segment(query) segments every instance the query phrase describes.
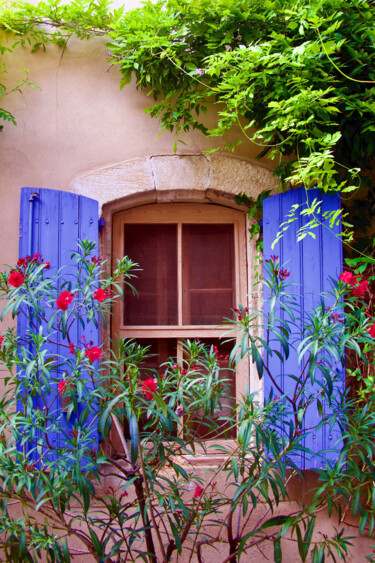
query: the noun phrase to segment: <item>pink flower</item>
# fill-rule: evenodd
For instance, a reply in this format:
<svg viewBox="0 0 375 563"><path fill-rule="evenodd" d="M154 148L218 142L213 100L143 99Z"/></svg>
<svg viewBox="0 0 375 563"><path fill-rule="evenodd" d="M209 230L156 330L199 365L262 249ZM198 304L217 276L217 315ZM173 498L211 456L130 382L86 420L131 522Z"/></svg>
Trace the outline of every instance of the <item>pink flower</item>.
<svg viewBox="0 0 375 563"><path fill-rule="evenodd" d="M24 283L25 279L23 274L22 273L15 270L11 270L8 280L9 285L13 286L14 287L19 287Z"/></svg>
<svg viewBox="0 0 375 563"><path fill-rule="evenodd" d="M375 338L375 324L373 324L368 330L369 333L372 338Z"/></svg>
<svg viewBox="0 0 375 563"><path fill-rule="evenodd" d="M101 303L107 298L107 294L106 291L101 288L98 288L94 293L93 297Z"/></svg>
<svg viewBox="0 0 375 563"><path fill-rule="evenodd" d="M69 292L65 290L59 296L56 301L57 307L59 309L64 311L67 310L68 306L72 301L74 296Z"/></svg>
<svg viewBox="0 0 375 563"><path fill-rule="evenodd" d="M0 345L1 345L3 341L3 337L0 333Z"/></svg>
<svg viewBox="0 0 375 563"><path fill-rule="evenodd" d="M193 498L199 498L202 494L204 492L204 488L198 485L197 485L195 489L195 490Z"/></svg>
<svg viewBox="0 0 375 563"><path fill-rule="evenodd" d="M340 281L347 283L352 286L356 285L358 282L358 277L360 276L355 276L352 272L346 271L344 271L339 277Z"/></svg>
<svg viewBox="0 0 375 563"><path fill-rule="evenodd" d="M101 356L102 352L102 351L99 347L95 346L93 346L91 347L86 349L86 355L88 358L90 363L92 363L96 360L99 360Z"/></svg>
<svg viewBox="0 0 375 563"><path fill-rule="evenodd" d="M58 392L59 394L63 394L66 390L68 387L68 383L65 381L60 381L58 385Z"/></svg>
<svg viewBox="0 0 375 563"><path fill-rule="evenodd" d="M157 380L154 378L150 378L142 382L141 389L145 393L145 397L147 400L151 400L153 398L153 394L156 393L157 387Z"/></svg>
<svg viewBox="0 0 375 563"><path fill-rule="evenodd" d="M368 281L366 280L362 280L359 285L354 288L353 287L352 295L355 297L361 297L365 294L368 289Z"/></svg>
<svg viewBox="0 0 375 563"><path fill-rule="evenodd" d="M270 255L270 259L266 259L265 262L271 262L275 263L278 259L279 257L275 255Z"/></svg>

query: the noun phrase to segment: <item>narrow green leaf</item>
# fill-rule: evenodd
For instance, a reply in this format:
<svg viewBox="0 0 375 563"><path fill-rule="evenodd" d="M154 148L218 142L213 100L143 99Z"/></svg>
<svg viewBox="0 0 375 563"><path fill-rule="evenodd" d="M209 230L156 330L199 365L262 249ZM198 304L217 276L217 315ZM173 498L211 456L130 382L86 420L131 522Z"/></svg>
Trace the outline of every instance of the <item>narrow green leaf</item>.
<svg viewBox="0 0 375 563"><path fill-rule="evenodd" d="M281 542L281 538L279 538L275 541L274 542L274 562L277 563L282 563L282 557Z"/></svg>
<svg viewBox="0 0 375 563"><path fill-rule="evenodd" d="M129 424L129 431L131 442L131 464L134 466L136 463L138 458L139 442L139 434L137 418L134 412L132 412L130 417Z"/></svg>

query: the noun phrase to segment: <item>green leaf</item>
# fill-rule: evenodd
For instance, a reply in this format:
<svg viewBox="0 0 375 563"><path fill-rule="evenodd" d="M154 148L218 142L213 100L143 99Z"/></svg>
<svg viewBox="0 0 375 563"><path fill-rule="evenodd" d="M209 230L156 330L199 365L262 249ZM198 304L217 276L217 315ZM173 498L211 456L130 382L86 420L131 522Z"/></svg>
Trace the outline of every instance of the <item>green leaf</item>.
<svg viewBox="0 0 375 563"><path fill-rule="evenodd" d="M282 563L282 557L281 542L281 538L277 538L274 542L274 562L277 563Z"/></svg>
<svg viewBox="0 0 375 563"><path fill-rule="evenodd" d="M288 522L289 518L288 516L275 516L264 522L260 529L266 529L275 526L281 526Z"/></svg>
<svg viewBox="0 0 375 563"><path fill-rule="evenodd" d="M134 412L132 412L129 421L129 431L131 443L131 463L134 467L138 459L139 449L139 434L137 418Z"/></svg>

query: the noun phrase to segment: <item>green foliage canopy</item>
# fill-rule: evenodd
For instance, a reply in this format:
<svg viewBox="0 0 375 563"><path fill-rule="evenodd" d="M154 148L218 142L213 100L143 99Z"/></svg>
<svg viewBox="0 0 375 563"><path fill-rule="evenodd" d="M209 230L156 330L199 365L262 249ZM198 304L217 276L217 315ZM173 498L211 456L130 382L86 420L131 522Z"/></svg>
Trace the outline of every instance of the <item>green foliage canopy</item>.
<svg viewBox="0 0 375 563"><path fill-rule="evenodd" d="M317 184L326 190L352 191L360 182L360 174L371 168L375 150L375 4L373 0L184 0L162 0L144 3L141 7L125 13L121 9L111 12L106 1L77 1L63 6L56 0L33 6L27 3L4 9L0 15L3 28L28 38L35 50L50 41L63 44L73 33L84 39L96 35L106 35L112 64L117 65L122 75L121 86L125 86L134 75L138 87L153 97L156 103L147 110L151 116L158 118L162 129L178 134L197 128L207 135L220 137L223 148L234 149L240 139L233 144L226 142L228 131L239 124L244 135L260 146L259 156L279 157L276 173L282 182L302 183L307 187ZM218 120L214 128L208 129L205 115L208 105L216 105ZM49 30L37 28L40 23L50 24Z"/></svg>

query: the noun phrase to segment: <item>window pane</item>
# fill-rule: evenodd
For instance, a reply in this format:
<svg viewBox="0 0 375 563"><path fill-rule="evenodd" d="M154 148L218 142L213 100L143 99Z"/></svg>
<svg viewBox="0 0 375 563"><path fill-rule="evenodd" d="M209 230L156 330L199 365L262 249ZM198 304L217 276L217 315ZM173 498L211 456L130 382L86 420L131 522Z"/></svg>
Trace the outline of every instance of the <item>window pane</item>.
<svg viewBox="0 0 375 563"><path fill-rule="evenodd" d="M234 226L225 224L203 225L183 225L183 325L216 325L221 323L224 317L232 317L231 309L235 306L234 299L235 284L234 279Z"/></svg>
<svg viewBox="0 0 375 563"><path fill-rule="evenodd" d="M222 342L218 339L202 339L201 341L208 346L213 346L217 356L218 364L220 367L220 377L223 381L222 387L223 393L220 399L220 403L211 416L204 413L197 413L189 425L191 430L196 438L202 440L215 439L213 438L223 439L236 438L236 429L230 421L220 420L223 417L232 417L234 410L236 389L235 388L235 372L229 368L228 358L233 347L233 343L229 342Z"/></svg>
<svg viewBox="0 0 375 563"><path fill-rule="evenodd" d="M177 339L163 338L157 339L151 338L143 339L137 338L135 341L143 347L149 347L148 353L149 357L144 360L140 366L141 370L141 378L146 379L154 376L152 370L156 371L161 375L165 372L165 367L160 368L160 366L166 362L171 358L176 362L177 354Z"/></svg>
<svg viewBox="0 0 375 563"><path fill-rule="evenodd" d="M133 296L130 290L125 290L124 324L133 326L138 325L148 326L153 325L177 325L177 309L177 225L155 224L126 224L125 229L125 253L142 268L134 282L139 296Z"/></svg>

